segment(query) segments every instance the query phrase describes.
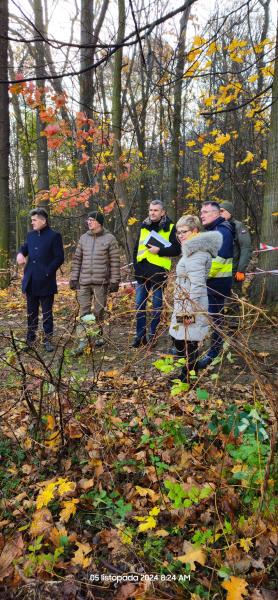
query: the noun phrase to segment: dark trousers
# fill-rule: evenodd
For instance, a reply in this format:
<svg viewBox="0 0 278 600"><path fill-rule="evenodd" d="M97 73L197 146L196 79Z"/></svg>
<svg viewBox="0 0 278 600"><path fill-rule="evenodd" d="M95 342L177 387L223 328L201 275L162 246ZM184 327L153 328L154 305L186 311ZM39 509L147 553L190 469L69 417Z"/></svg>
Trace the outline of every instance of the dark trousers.
<svg viewBox="0 0 278 600"><path fill-rule="evenodd" d="M208 298L209 304L208 311L212 319L212 327L211 346L208 352L208 357L215 358L220 352L222 348L223 344L223 339L220 331L223 330L224 324L224 307L225 297L220 295L216 292L208 290Z"/></svg>
<svg viewBox="0 0 278 600"><path fill-rule="evenodd" d="M198 357L198 341L189 341L185 342L185 340L180 340L173 338L175 346L180 356L185 358L186 362L185 366L182 369L181 376L181 380L185 382L188 381L189 383L189 372L196 369L196 364Z"/></svg>
<svg viewBox="0 0 278 600"><path fill-rule="evenodd" d="M31 294L27 293L27 323L28 327L27 334L27 341L34 341L36 337L36 332L38 328L39 308L41 306L43 321L43 327L45 338L50 338L53 333L53 315L52 311L54 299L54 294L46 296L35 296Z"/></svg>
<svg viewBox="0 0 278 600"><path fill-rule="evenodd" d="M143 283L138 283L136 289L136 337L141 338L146 335L147 315L146 307L147 305L147 301L150 291L152 291L152 317L150 327L150 334L154 335L158 326L160 321L163 302L163 283L158 283L147 280Z"/></svg>

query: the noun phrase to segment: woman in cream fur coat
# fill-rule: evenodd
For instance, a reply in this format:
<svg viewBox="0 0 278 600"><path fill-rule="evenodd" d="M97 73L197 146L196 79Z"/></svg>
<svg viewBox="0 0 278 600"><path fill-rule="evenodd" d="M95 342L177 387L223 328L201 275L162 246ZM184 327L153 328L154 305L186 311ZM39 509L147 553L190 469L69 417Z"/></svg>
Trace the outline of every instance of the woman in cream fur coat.
<svg viewBox="0 0 278 600"><path fill-rule="evenodd" d="M216 257L222 244L222 235L218 232L201 232L201 224L197 216L186 215L179 220L176 225L178 238L182 247L182 256L177 265L176 272L177 277L174 298L174 305L169 332L173 339L176 348L180 356L185 356L186 360L185 366L182 370L181 378L184 382L189 380L189 372L195 368L198 355L198 343L204 339L209 332L208 311L208 300L206 282L211 267L212 257Z"/></svg>

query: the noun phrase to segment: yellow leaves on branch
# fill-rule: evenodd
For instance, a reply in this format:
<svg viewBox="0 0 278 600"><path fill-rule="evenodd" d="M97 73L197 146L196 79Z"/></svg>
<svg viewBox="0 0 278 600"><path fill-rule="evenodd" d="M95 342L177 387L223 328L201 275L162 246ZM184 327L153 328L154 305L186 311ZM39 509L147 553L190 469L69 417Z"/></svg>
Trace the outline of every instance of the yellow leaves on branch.
<svg viewBox="0 0 278 600"><path fill-rule="evenodd" d="M219 163L223 163L224 161L224 153L222 152L216 152L213 156L213 160L214 160Z"/></svg>
<svg viewBox="0 0 278 600"><path fill-rule="evenodd" d="M254 74L254 75L249 76L247 79L248 82L251 83L255 82L258 79L258 75Z"/></svg>
<svg viewBox="0 0 278 600"><path fill-rule="evenodd" d="M215 143L219 145L223 145L228 142L231 138L230 134L228 132L227 134L223 134L217 135L217 137L215 139Z"/></svg>
<svg viewBox="0 0 278 600"><path fill-rule="evenodd" d="M128 220L128 225L130 225L131 226L137 222L139 222L137 221L139 220L134 217L130 217Z"/></svg>
<svg viewBox="0 0 278 600"><path fill-rule="evenodd" d="M144 517L134 517L134 519L141 522L141 523L138 528L138 532L144 532L155 528L157 524L157 520L154 517L158 515L160 512L160 508L158 507L154 507L153 509L149 511L148 515Z"/></svg>
<svg viewBox="0 0 278 600"><path fill-rule="evenodd" d="M207 40L204 38L200 36L195 36L193 40L193 47L202 46L205 44L206 44Z"/></svg>
<svg viewBox="0 0 278 600"><path fill-rule="evenodd" d="M219 163L223 163L224 161L224 153L220 151L221 146L228 142L230 139L230 134L221 134L216 137L215 142L211 143L205 143L202 148L202 154L205 156L212 156L213 160Z"/></svg>
<svg viewBox="0 0 278 600"><path fill-rule="evenodd" d="M213 106L214 102L216 98L216 96L214 95L212 95L208 97L203 100L205 106L209 107Z"/></svg>
<svg viewBox="0 0 278 600"><path fill-rule="evenodd" d="M196 545L192 545L189 541L185 541L183 545L183 549L186 553L177 557L177 560L185 564L187 563L190 564L191 570L194 571L196 570L195 561L204 566L206 561L206 554L205 550L201 547Z"/></svg>
<svg viewBox="0 0 278 600"><path fill-rule="evenodd" d="M230 580L226 581L225 581L221 584L224 589L228 592L227 596L227 600L242 600L244 595L245 596L246 596L248 592L246 588L247 588L247 584L246 580L236 577L232 576Z"/></svg>
<svg viewBox="0 0 278 600"><path fill-rule="evenodd" d="M260 164L260 165L262 168L262 169L266 170L267 168L267 159L263 159Z"/></svg>
<svg viewBox="0 0 278 600"><path fill-rule="evenodd" d="M195 74L195 73L199 67L200 66L200 62L196 60L185 72L183 76L183 78L187 78L190 77Z"/></svg>
<svg viewBox="0 0 278 600"><path fill-rule="evenodd" d="M272 65L268 65L270 66L262 67L260 70L263 75L267 77L273 77L274 73L274 66Z"/></svg>
<svg viewBox="0 0 278 600"><path fill-rule="evenodd" d="M234 39L226 48L229 52L233 52L238 49L241 48L246 47L247 43L247 41L245 40Z"/></svg>
<svg viewBox="0 0 278 600"><path fill-rule="evenodd" d="M206 56L211 56L216 52L218 51L218 47L216 42L211 42L208 47L207 51L206 52Z"/></svg>
<svg viewBox="0 0 278 600"><path fill-rule="evenodd" d="M238 165L243 165L247 163L252 162L254 159L254 154L252 152L248 151L247 150L246 156L242 161L238 161L236 164L236 167L240 166Z"/></svg>
<svg viewBox="0 0 278 600"><path fill-rule="evenodd" d="M253 47L255 54L259 54L259 53L263 52L265 45L270 44L270 45L274 42L271 42L271 40L267 38L266 38L260 42L256 45L253 46Z"/></svg>

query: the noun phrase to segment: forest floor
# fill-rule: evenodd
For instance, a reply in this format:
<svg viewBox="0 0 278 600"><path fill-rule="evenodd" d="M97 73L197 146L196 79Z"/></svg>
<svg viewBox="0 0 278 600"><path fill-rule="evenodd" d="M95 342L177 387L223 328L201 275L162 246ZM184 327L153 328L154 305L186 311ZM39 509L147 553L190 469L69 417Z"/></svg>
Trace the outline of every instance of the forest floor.
<svg viewBox="0 0 278 600"><path fill-rule="evenodd" d="M1 423L0 438L1 471L0 564L0 598L38 599L153 600L179 599L278 600L277 532L275 494L277 490L277 460L275 453L277 418L275 387L277 380L278 344L274 321L258 309L247 306L247 314L239 330L226 332L225 351L219 362L199 374L188 389L178 379L180 365L169 355L168 312L163 315L159 339L155 348L130 349L134 331L134 297L130 288L109 298L104 348L94 349L94 337L82 356L75 357L73 351L77 344L74 327L78 308L65 274L59 281L59 293L55 302L56 350L52 355L44 352L40 342L29 352L24 351L25 303L20 291L20 280L15 280L9 289L0 292Z"/></svg>

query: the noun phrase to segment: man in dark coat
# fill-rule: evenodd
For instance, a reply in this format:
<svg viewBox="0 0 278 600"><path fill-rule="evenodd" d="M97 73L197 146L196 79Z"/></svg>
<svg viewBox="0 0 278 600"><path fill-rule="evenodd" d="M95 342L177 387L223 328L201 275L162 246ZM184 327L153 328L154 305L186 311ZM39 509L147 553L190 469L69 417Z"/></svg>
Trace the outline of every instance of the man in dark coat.
<svg viewBox="0 0 278 600"><path fill-rule="evenodd" d="M17 255L17 263L21 265L25 264L24 274L22 284L22 292L26 293L27 305L27 337L26 341L28 346L32 346L35 340L38 325L39 305L41 308L43 317L44 343L45 348L48 352L52 352L54 348L51 342L53 331L53 315L52 311L54 299L54 294L57 293L56 272L64 261L64 253L61 235L50 228L48 222L48 212L43 208L38 207L32 210L30 213L33 230L27 234L27 238L24 244L21 246Z"/></svg>
<svg viewBox="0 0 278 600"><path fill-rule="evenodd" d="M136 334L132 344L133 347L137 348L148 343L152 346L155 342L155 336L160 320L163 303L163 289L167 280L167 276L171 268L171 258L180 255L180 245L176 236L176 228L172 222L167 216L163 204L160 200L152 200L149 205L149 216L145 219L141 225L139 235L134 248L133 261L135 273L135 277L137 281L136 294ZM147 315L146 306L148 297L150 292L152 292L152 302L153 308L150 326L150 337L146 336Z"/></svg>
<svg viewBox="0 0 278 600"><path fill-rule="evenodd" d="M234 225L220 216L220 207L218 203L213 201L208 201L203 203L200 213L201 221L206 231L218 231L222 234L223 242L217 256L212 259L212 265L208 276L207 283L209 306L209 310L214 326L211 339L211 347L205 356L198 361L198 368L206 368L220 352L223 345L223 339L221 333L224 323L224 307L225 299L231 295L232 280L233 249L235 232Z"/></svg>

